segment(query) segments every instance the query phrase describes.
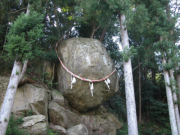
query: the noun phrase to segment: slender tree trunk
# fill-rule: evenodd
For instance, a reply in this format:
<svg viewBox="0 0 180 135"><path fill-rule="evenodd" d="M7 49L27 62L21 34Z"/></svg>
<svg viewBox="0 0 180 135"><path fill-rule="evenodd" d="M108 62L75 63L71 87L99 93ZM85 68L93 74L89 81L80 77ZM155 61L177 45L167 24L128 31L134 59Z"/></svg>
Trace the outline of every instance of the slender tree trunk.
<svg viewBox="0 0 180 135"><path fill-rule="evenodd" d="M54 4L54 11L56 23L57 26L58 36L60 39L60 33L59 20L57 14L57 8Z"/></svg>
<svg viewBox="0 0 180 135"><path fill-rule="evenodd" d="M100 42L102 42L105 36L105 35L107 28L108 27L105 27L102 32L101 36L100 37Z"/></svg>
<svg viewBox="0 0 180 135"><path fill-rule="evenodd" d="M21 69L22 65L21 62L15 61L11 75L7 89L5 97L1 108L0 115L0 135L5 135L6 131L9 121L11 114L11 112L14 100L15 94L18 86L19 76L20 78Z"/></svg>
<svg viewBox="0 0 180 135"><path fill-rule="evenodd" d="M152 73L152 82L154 85L156 81L155 78L155 69L151 69Z"/></svg>
<svg viewBox="0 0 180 135"><path fill-rule="evenodd" d="M134 88L133 79L132 70L131 59L129 58L128 62L125 62L124 60L124 74L125 84L126 100L127 113L128 125L128 135L138 135L137 119L136 112L135 96L134 92ZM122 48L128 47L129 49L129 43L127 30L125 25L124 24L125 20L125 16L126 15L122 14L120 16L120 28L121 34Z"/></svg>
<svg viewBox="0 0 180 135"><path fill-rule="evenodd" d="M163 70L165 83L166 87L166 91L168 104L169 115L171 128L172 134L173 135L179 135L178 132L176 121L175 114L173 99L172 95L172 91L170 87L168 86L170 83L170 81L168 71L167 72L164 68ZM166 61L164 57L163 56L162 63L162 64L166 64Z"/></svg>
<svg viewBox="0 0 180 135"><path fill-rule="evenodd" d="M177 73L177 78L176 76L177 80L177 84L178 90L178 95L179 107L179 112L180 110L180 74Z"/></svg>
<svg viewBox="0 0 180 135"><path fill-rule="evenodd" d="M94 36L95 31L98 30L100 26L99 26L96 28L95 29L96 25L93 20L93 26L92 30L93 28L90 38L93 38Z"/></svg>
<svg viewBox="0 0 180 135"><path fill-rule="evenodd" d="M138 56L138 60L139 74L139 121L141 124L141 74L140 65L139 54Z"/></svg>
<svg viewBox="0 0 180 135"><path fill-rule="evenodd" d="M177 126L179 135L180 135L180 124L179 111L178 104L176 103L174 105L176 120ZM174 90L176 89L174 84L173 84L172 88L173 94L174 103L175 102L177 102L178 98L177 100L177 95L175 91ZM170 72L170 75L171 79L175 80L174 77L173 70L172 69L168 72Z"/></svg>

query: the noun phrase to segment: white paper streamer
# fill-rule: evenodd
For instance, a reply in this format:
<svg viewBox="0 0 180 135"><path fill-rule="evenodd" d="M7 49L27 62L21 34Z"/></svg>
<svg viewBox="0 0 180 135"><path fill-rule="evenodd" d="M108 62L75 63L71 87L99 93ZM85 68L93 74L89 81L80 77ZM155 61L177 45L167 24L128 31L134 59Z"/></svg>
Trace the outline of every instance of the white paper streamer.
<svg viewBox="0 0 180 135"><path fill-rule="evenodd" d="M75 77L71 75L71 90L72 88L72 84L76 83L76 78Z"/></svg>
<svg viewBox="0 0 180 135"><path fill-rule="evenodd" d="M108 88L109 90L110 88L109 83L110 85L110 79L108 78L103 82L105 82Z"/></svg>
<svg viewBox="0 0 180 135"><path fill-rule="evenodd" d="M89 82L91 93L92 97L93 96L93 92L94 86L93 88L93 83L91 83Z"/></svg>

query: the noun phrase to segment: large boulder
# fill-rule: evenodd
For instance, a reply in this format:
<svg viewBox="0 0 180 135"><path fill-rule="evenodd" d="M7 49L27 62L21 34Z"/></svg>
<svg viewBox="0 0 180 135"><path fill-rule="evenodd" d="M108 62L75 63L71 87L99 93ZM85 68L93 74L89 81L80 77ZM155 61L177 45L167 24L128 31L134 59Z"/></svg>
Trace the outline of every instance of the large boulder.
<svg viewBox="0 0 180 135"><path fill-rule="evenodd" d="M67 68L69 70L75 74L84 78L93 80L97 80L105 77L109 75L115 68L115 67L112 60L106 50L103 44L99 41L94 39L84 38L72 38L62 42L59 45L57 51L62 61ZM76 79L76 83L74 84L73 85L71 90L71 74L66 71L60 63L58 64L57 71L58 89L67 99L70 102L71 106L77 110L82 111L86 111L96 107L100 105L105 101L111 97L118 89L118 76L117 72L113 73L109 78L111 82L110 83L110 90L108 87L105 83L104 81L99 82L97 83L93 83L94 86L93 95L92 97L89 84L89 82L83 81L79 79Z"/></svg>

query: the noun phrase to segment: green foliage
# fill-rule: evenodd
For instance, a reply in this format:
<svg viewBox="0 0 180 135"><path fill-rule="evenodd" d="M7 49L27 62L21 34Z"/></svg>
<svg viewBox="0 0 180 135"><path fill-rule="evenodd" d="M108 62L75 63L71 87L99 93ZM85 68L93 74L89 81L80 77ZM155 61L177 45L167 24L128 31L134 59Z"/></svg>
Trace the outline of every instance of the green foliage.
<svg viewBox="0 0 180 135"><path fill-rule="evenodd" d="M47 50L45 53L44 51L43 58L46 60L52 62L59 62L57 55L54 49L51 49Z"/></svg>
<svg viewBox="0 0 180 135"><path fill-rule="evenodd" d="M150 114L151 120L153 120L161 124L163 124L169 122L168 113L168 107L167 103L163 103L163 102L156 100L152 99L150 100L151 104L150 109Z"/></svg>
<svg viewBox="0 0 180 135"><path fill-rule="evenodd" d="M164 69L164 70L168 71L173 68L172 65L172 63L166 63L162 65Z"/></svg>
<svg viewBox="0 0 180 135"><path fill-rule="evenodd" d="M135 47L133 46L132 46L129 48L126 46L121 53L122 56L124 61L127 62L128 62L129 58L132 57L137 54L137 50L133 48Z"/></svg>
<svg viewBox="0 0 180 135"><path fill-rule="evenodd" d="M40 42L40 38L44 37L43 36L43 26L42 22L44 18L45 17L41 14L34 11L31 11L29 15L28 15L24 13L21 14L11 26L10 30L7 36L7 43L4 47L6 51L8 51L10 57L14 59L18 56L18 59L21 60L32 59L36 56L40 55L41 53L41 49L39 45L37 44Z"/></svg>
<svg viewBox="0 0 180 135"><path fill-rule="evenodd" d="M18 126L18 125L23 123L23 122L22 118L15 119L13 115L10 117L10 118L8 126L6 131L6 135L30 135L24 132L24 131L19 129Z"/></svg>
<svg viewBox="0 0 180 135"><path fill-rule="evenodd" d="M25 115L26 116L32 116L33 115L33 111L31 110L30 110L26 112Z"/></svg>
<svg viewBox="0 0 180 135"><path fill-rule="evenodd" d="M47 128L47 135L58 135L58 133L54 133L53 129L52 131L48 126Z"/></svg>
<svg viewBox="0 0 180 135"><path fill-rule="evenodd" d="M20 74L19 73L19 71L16 71L16 75Z"/></svg>
<svg viewBox="0 0 180 135"><path fill-rule="evenodd" d="M123 129L118 130L117 134L115 135L128 135L128 125L126 124L124 124L122 128Z"/></svg>
<svg viewBox="0 0 180 135"><path fill-rule="evenodd" d="M138 129L139 127L139 135L171 135L171 131L170 126L168 123L164 123L163 125L157 125L157 123L147 122L149 123L139 124Z"/></svg>

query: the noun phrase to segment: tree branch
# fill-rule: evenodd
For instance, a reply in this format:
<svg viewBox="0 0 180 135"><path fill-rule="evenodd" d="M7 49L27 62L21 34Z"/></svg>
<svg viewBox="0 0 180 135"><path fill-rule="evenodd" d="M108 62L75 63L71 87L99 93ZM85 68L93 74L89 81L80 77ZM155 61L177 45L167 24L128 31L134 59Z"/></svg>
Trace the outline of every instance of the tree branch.
<svg viewBox="0 0 180 135"><path fill-rule="evenodd" d="M135 72L133 71L138 68L142 63L142 62L131 71Z"/></svg>
<svg viewBox="0 0 180 135"><path fill-rule="evenodd" d="M22 9L12 12L8 12L11 13L15 13L25 9L28 9L26 8L22 8Z"/></svg>
<svg viewBox="0 0 180 135"><path fill-rule="evenodd" d="M28 62L28 60L25 60L22 71L19 78L18 84L21 82L25 74L27 68Z"/></svg>

